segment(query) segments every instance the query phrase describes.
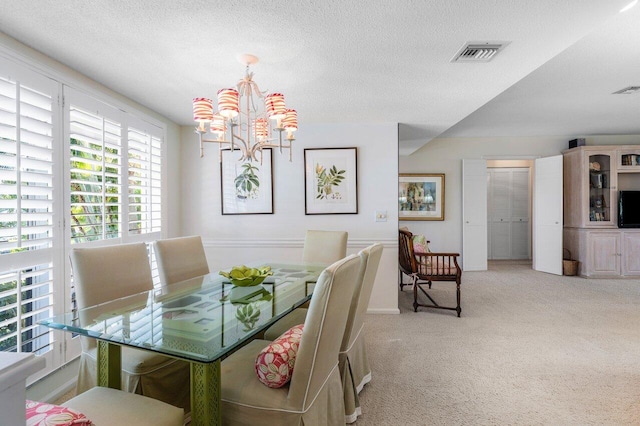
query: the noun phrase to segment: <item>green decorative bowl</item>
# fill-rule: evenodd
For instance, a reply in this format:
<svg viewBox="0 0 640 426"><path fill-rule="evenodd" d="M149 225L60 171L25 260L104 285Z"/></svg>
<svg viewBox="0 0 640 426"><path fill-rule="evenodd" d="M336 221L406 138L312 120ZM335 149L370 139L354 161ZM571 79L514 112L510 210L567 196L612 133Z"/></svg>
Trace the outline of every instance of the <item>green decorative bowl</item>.
<svg viewBox="0 0 640 426"><path fill-rule="evenodd" d="M239 266L235 266L228 272L220 271L219 274L230 280L235 286L244 287L256 286L260 284L269 276L273 274L271 267L267 266L258 268L250 268L244 265Z"/></svg>

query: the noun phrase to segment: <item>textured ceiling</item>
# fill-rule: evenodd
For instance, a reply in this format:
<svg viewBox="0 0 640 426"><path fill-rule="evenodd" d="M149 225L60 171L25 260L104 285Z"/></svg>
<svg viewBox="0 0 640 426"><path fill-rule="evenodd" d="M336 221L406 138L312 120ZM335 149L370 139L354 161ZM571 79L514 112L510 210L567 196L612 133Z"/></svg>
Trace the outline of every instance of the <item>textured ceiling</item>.
<svg viewBox="0 0 640 426"><path fill-rule="evenodd" d="M482 107L445 132L442 136L460 137L531 136L552 135L574 137L611 134L640 135L640 93L628 95L613 95L615 91L631 86L640 86L640 5L624 13L618 14L601 26Z"/></svg>
<svg viewBox="0 0 640 426"><path fill-rule="evenodd" d="M191 124L191 98L198 96L214 97L218 89L234 85L245 69L235 58L239 53L252 53L261 58L253 70L261 90L284 92L288 106L297 109L301 128L306 123L357 122L400 122L401 154L410 153L476 111L501 93L513 104L530 93L505 91L522 79L531 86L538 68L601 26L631 0L561 0L515 1L481 0L312 1L308 0L288 1L124 0L96 1L76 0L0 1L0 31L184 126ZM477 64L449 62L455 53L468 41L507 41L511 42L492 62ZM553 77L564 71L561 64L540 69ZM556 94L559 105L567 102ZM590 73L589 66L578 72Z"/></svg>

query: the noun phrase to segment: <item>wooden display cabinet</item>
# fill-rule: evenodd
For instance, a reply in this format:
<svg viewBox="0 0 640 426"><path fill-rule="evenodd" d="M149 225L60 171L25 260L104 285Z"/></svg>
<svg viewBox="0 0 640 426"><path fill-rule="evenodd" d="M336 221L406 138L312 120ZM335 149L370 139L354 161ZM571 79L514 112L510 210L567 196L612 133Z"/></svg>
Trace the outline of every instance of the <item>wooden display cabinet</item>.
<svg viewBox="0 0 640 426"><path fill-rule="evenodd" d="M587 277L640 277L640 229L617 228L618 198L618 190L640 190L640 145L614 146L583 146L563 151L564 221L563 246L571 252L573 260L579 260L579 275Z"/></svg>
<svg viewBox="0 0 640 426"><path fill-rule="evenodd" d="M616 166L617 156L615 147L610 148L602 147L590 147L582 146L564 152L563 164L564 176L564 226L584 228L598 228L617 227L617 177Z"/></svg>
<svg viewBox="0 0 640 426"><path fill-rule="evenodd" d="M618 173L640 173L640 147L636 148L628 147L618 148L617 151L617 166L616 166Z"/></svg>

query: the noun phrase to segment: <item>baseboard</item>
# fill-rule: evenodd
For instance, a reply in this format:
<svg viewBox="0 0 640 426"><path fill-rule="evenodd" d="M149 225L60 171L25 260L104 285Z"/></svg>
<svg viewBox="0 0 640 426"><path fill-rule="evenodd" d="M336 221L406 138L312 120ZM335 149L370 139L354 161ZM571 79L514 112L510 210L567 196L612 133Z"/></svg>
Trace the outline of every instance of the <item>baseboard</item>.
<svg viewBox="0 0 640 426"><path fill-rule="evenodd" d="M400 314L400 313L399 309L387 308L377 308L372 309L368 309L366 314Z"/></svg>
<svg viewBox="0 0 640 426"><path fill-rule="evenodd" d="M75 389L77 380L76 378L75 378L68 381L60 387L45 395L42 399L43 402L54 403L67 393L72 390Z"/></svg>

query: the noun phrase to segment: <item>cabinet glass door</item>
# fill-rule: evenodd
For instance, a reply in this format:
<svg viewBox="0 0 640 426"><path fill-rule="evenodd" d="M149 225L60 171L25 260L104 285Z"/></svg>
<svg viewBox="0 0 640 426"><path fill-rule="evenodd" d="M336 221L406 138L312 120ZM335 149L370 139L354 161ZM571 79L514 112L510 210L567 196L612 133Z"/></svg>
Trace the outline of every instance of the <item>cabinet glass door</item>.
<svg viewBox="0 0 640 426"><path fill-rule="evenodd" d="M592 224L600 224L611 223L614 210L612 204L613 199L612 194L612 176L611 171L612 159L610 155L603 154L589 155L589 222Z"/></svg>

